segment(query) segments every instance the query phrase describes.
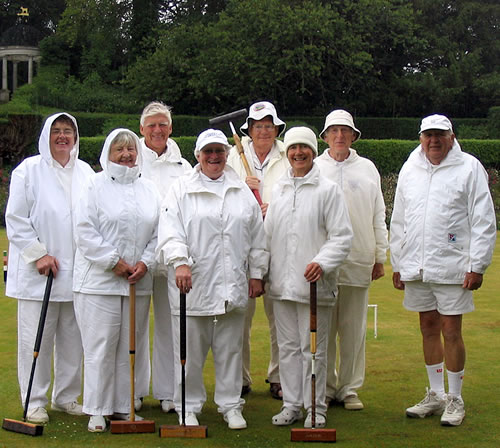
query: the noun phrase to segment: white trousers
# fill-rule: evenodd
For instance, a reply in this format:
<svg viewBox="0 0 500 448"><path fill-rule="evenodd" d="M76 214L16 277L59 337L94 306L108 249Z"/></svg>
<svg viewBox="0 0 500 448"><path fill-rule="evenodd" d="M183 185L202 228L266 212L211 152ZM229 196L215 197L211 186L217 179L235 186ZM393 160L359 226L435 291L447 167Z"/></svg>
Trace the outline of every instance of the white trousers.
<svg viewBox="0 0 500 448"><path fill-rule="evenodd" d="M233 409L241 410L245 402L240 396L242 384L241 370L242 366L242 350L243 328L245 313L239 310L234 310L225 314L216 316L186 316L186 357L185 372L186 412L200 413L206 400L206 392L203 381L203 367L210 348L213 354L215 371L215 391L214 400L218 407L218 412L224 414ZM180 356L180 316L172 316L174 332L175 384L174 400L177 412L181 412L181 385L182 387Z"/></svg>
<svg viewBox="0 0 500 448"><path fill-rule="evenodd" d="M130 388L129 324L129 296L106 296L75 293L75 308L77 320L81 330L84 352L84 388L83 411L91 415L110 415L114 413L129 413L131 409ZM137 295L136 300L136 365L140 366L145 364L145 359L149 362L148 352L149 346L149 296ZM144 396L147 392L135 389L136 396Z"/></svg>
<svg viewBox="0 0 500 448"><path fill-rule="evenodd" d="M152 384L154 398L161 400L173 400L174 392L174 360L172 324L170 306L168 296L168 282L166 277L162 276L154 276L153 293L154 323L153 350L153 359L152 363L153 379Z"/></svg>
<svg viewBox="0 0 500 448"><path fill-rule="evenodd" d="M308 412L311 408L312 398L311 388L312 358L310 343L310 305L284 300L274 300L274 311L279 349L281 383L283 394L283 406L295 410L301 410L303 406ZM316 394L315 400L317 412L326 416L327 409L326 402L326 394L327 344L332 307L317 306L317 348L315 360Z"/></svg>
<svg viewBox="0 0 500 448"><path fill-rule="evenodd" d="M37 359L30 399L29 408L44 407L48 404L47 393L51 383L52 361L52 355L54 352L54 381L52 395L52 403L63 404L76 401L81 392L82 345L80 333L75 317L73 302L49 302L40 350ZM22 405L24 407L34 355L34 348L42 305L42 301L26 300L18 300L18 380L20 385Z"/></svg>
<svg viewBox="0 0 500 448"><path fill-rule="evenodd" d="M330 333L328 347L328 357L327 396L342 402L347 396L357 395L357 391L363 384L365 376L365 349L367 314L368 296L368 288L340 285L336 304L331 317ZM338 367L336 367L337 351L337 339L338 341L339 358Z"/></svg>
<svg viewBox="0 0 500 448"><path fill-rule="evenodd" d="M270 383L280 383L279 366L279 352L276 333L276 328L273 307L273 300L268 298L264 294L263 299L263 303L269 326L270 338L270 359L268 367L267 378ZM251 385L252 381L250 371L250 354L251 352L250 347L251 329L253 317L256 309L256 299L249 299L244 323L243 346L243 367L242 371L243 381L243 385Z"/></svg>

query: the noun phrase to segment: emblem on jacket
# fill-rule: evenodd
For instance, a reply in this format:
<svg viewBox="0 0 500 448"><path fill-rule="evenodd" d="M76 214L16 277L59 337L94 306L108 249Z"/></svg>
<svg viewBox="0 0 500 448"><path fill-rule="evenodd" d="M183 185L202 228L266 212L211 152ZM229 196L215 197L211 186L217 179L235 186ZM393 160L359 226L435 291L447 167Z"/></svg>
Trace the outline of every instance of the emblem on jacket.
<svg viewBox="0 0 500 448"><path fill-rule="evenodd" d="M448 236L448 241L449 243L453 243L456 242L456 234L452 233L449 233Z"/></svg>

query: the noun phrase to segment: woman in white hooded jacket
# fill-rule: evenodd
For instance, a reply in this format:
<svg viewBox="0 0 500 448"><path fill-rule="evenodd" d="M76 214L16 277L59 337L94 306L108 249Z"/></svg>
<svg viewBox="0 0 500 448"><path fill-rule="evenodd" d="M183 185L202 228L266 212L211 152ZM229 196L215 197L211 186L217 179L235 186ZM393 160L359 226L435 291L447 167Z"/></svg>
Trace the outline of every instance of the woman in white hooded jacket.
<svg viewBox="0 0 500 448"><path fill-rule="evenodd" d="M156 188L151 181L141 178L140 174L142 163L139 140L134 133L126 129L115 129L106 139L100 159L103 171L92 177L85 188L77 211L76 226L77 247L73 285L76 315L82 334L85 359L84 394L83 411L92 416L88 424L89 431L100 432L106 429L105 415L114 414L114 418L127 419L130 408L130 386L128 352L129 314L128 309L130 284L136 284L136 321L137 357L139 365L149 361L149 297L152 292L152 275L155 264L154 255L157 239L157 227L160 203ZM148 391L137 391L144 394Z"/></svg>
<svg viewBox="0 0 500 448"><path fill-rule="evenodd" d="M22 401L24 405L33 358L33 351L47 276L52 269L54 278L42 342L33 383L27 419L35 423L45 423L50 420L45 408L48 401L46 396L51 382L52 354L55 346L54 367L54 386L52 392L52 409L82 415L81 406L75 401L81 392L81 368L82 350L80 333L75 319L71 286L74 260L73 213L82 187L86 179L94 173L88 164L78 159L79 147L78 127L75 118L68 114L58 113L47 118L40 136L38 148L40 154L26 159L12 172L9 196L6 213L7 236L9 240L9 253L6 295L18 299L18 375Z"/></svg>

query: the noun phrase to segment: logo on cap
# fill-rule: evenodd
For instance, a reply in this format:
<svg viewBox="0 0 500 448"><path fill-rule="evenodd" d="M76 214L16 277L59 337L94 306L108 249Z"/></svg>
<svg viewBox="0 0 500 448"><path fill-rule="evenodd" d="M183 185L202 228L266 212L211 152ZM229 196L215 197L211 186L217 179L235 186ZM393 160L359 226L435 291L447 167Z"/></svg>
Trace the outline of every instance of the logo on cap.
<svg viewBox="0 0 500 448"><path fill-rule="evenodd" d="M265 109L265 105L263 104L258 104L254 106L254 111L257 111L255 112Z"/></svg>

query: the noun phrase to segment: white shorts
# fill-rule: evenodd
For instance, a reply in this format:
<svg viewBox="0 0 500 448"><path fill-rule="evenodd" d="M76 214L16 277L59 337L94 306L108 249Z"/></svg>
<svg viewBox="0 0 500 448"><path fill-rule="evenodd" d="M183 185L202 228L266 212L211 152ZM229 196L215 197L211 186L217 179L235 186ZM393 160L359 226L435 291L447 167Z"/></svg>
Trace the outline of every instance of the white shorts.
<svg viewBox="0 0 500 448"><path fill-rule="evenodd" d="M473 311L474 307L472 291L465 289L460 285L452 284L425 283L421 281L405 281L405 290L403 306L410 311L423 312L436 310L443 315L461 315Z"/></svg>

